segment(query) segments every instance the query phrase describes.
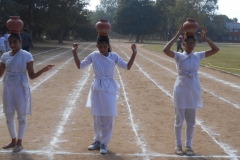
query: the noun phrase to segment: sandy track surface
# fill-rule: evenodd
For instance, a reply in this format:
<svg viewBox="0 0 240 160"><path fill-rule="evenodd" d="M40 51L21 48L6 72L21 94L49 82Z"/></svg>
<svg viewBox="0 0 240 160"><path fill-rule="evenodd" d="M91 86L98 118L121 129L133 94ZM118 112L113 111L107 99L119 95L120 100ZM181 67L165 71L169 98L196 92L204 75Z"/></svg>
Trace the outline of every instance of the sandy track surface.
<svg viewBox="0 0 240 160"><path fill-rule="evenodd" d="M138 44L138 53L135 63L130 71L124 70L116 67L115 74L115 78L119 83L121 87L121 95L118 101L118 116L116 117L113 135L112 139L108 147L109 152L105 155L100 155L98 150L94 151L90 151L86 148L93 142L93 133L92 116L90 113L90 109L85 107L88 92L93 79L93 71L91 66L83 70L78 70L75 65L72 56L70 43L62 45L58 45L54 43L36 44L35 48L31 51L34 56L34 61L35 70L39 70L44 66L48 64L55 64L54 68L40 77L34 80L30 80L31 91L32 95L32 116L28 116L28 127L24 139L24 150L19 153L12 153L11 149L6 150L0 149L0 159L27 159L31 160L54 159L58 160L73 159L112 159L116 160L129 159L151 159L155 160L178 159L240 159L240 86L240 78L236 76L231 75L207 68L203 67L200 68L199 75L202 85L204 108L198 110L193 145L196 155L192 158L185 156L176 156L174 153L174 110L172 100L172 95L173 87L176 77L176 72L174 60L162 54L147 50ZM131 55L130 43L119 43L112 42L113 51L117 52L121 57L127 61ZM0 143L3 145L10 141L5 120L4 114L0 113L0 125L1 129L0 136ZM96 49L95 43L88 43L81 42L78 50L79 56L82 59ZM0 100L0 104L2 107L2 100ZM183 141L185 133L183 130Z"/></svg>

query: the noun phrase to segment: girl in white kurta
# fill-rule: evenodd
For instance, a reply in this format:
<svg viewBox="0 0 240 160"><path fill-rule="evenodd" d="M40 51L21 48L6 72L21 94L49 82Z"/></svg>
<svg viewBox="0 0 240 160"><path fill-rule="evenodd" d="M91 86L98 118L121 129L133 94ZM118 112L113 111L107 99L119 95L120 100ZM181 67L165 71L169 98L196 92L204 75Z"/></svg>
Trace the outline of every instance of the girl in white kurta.
<svg viewBox="0 0 240 160"><path fill-rule="evenodd" d="M170 57L175 59L176 63L176 67L178 72L178 76L174 86L173 100L175 109L175 125L174 123L175 129L176 145L175 152L179 155L183 155L182 146L182 138L181 138L184 119L186 120L187 127L186 128L186 144L185 142L186 150L186 154L190 156L195 155L191 147L195 124L196 112L196 108L202 108L203 106L201 95L201 87L200 82L198 76L198 71L200 64L200 62L203 58L208 57L218 52L219 48L210 40L206 36L207 29L203 26L201 34L202 38L206 41L211 48L210 50L199 52L193 52L196 42L194 36L186 36L183 45L185 49L184 53L171 51L170 48L180 35L182 31L182 26L180 26L178 31L174 38L164 47L164 53Z"/></svg>
<svg viewBox="0 0 240 160"><path fill-rule="evenodd" d="M14 152L18 152L23 149L22 142L27 125L27 121L26 114L31 114L31 99L30 90L28 82L28 78L26 72L28 72L29 78L32 79L36 78L53 67L53 65L48 65L36 73L34 72L33 67L33 59L32 54L28 52L21 49L21 36L18 34L10 34L8 41L11 48L9 52L4 53L1 58L0 73L0 78L4 73L6 69L6 72L3 81L3 96L2 94L3 102L3 111L5 114L7 120L7 124L8 128L12 141L8 144L2 147L5 149L9 148L14 147ZM16 134L16 126L14 118L15 114L15 110L17 112L19 125L18 130L18 137Z"/></svg>
<svg viewBox="0 0 240 160"><path fill-rule="evenodd" d="M107 153L107 145L109 144L112 134L114 123L114 117L117 116L117 112L116 101L119 94L119 90L120 88L118 82L114 78L114 70L116 64L123 69L130 70L135 58L137 51L134 43L131 47L133 52L131 57L128 63L123 60L117 53L110 51L110 46L108 37L100 36L97 40L97 47L99 51L95 51L90 54L82 61L79 60L76 50L77 50L78 46L75 42L73 45L72 52L78 69L82 69L86 67L92 63L93 70L95 74L93 83L92 83L89 94L87 105L91 107L91 114L93 115L94 127L94 141L96 141L87 148L90 150L94 150L100 148L100 153L104 154Z"/></svg>

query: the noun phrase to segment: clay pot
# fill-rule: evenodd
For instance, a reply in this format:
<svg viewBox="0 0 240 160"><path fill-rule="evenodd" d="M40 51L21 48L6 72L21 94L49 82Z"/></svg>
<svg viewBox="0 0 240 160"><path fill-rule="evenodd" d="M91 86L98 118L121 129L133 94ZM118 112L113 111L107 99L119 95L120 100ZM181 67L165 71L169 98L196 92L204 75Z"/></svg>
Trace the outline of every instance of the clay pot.
<svg viewBox="0 0 240 160"><path fill-rule="evenodd" d="M96 23L95 27L98 33L98 36L108 36L108 32L110 31L111 27L110 22L109 24L108 20L100 20L100 21Z"/></svg>
<svg viewBox="0 0 240 160"><path fill-rule="evenodd" d="M10 19L6 22L7 28L8 28L10 33L15 33L20 34L20 30L21 31L23 27L23 23L20 19L20 16L10 16Z"/></svg>
<svg viewBox="0 0 240 160"><path fill-rule="evenodd" d="M187 21L183 24L183 28L185 31L187 36L194 36L195 32L198 30L198 24L195 19L191 18L187 18Z"/></svg>

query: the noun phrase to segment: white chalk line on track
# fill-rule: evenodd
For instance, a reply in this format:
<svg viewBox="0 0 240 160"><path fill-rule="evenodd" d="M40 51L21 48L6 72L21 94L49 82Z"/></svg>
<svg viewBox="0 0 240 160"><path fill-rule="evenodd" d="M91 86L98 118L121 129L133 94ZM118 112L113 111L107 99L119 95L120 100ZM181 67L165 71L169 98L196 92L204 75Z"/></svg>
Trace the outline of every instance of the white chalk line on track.
<svg viewBox="0 0 240 160"><path fill-rule="evenodd" d="M64 48L67 46L69 45L67 45L62 47L61 47L49 50L43 52L37 53L32 55L33 57L39 55L50 52Z"/></svg>
<svg viewBox="0 0 240 160"><path fill-rule="evenodd" d="M215 137L216 134L202 124L202 123L197 117L196 122L203 130L204 131L211 137L213 141L221 147L224 151L226 153L231 157L233 157L233 160L237 160L237 155L235 154L236 150L229 146L229 145L218 141ZM135 61L134 63L145 76L150 80L161 90L168 95L172 99L173 97L171 93L165 89L164 88L164 87L160 85L153 79L152 79L150 75L149 75L144 71L143 70ZM125 56L129 58L129 57L125 52L118 48L119 47L115 45Z"/></svg>
<svg viewBox="0 0 240 160"><path fill-rule="evenodd" d="M204 73L200 71L199 72L199 73L205 76L205 77L221 83L232 87L236 89L236 88L240 89L240 86L234 83L219 79L213 76L206 73ZM152 53L146 51L142 49L139 49L146 53L157 57L170 62L175 64L175 62L171 60L158 55L156 55ZM128 47L123 46L126 48Z"/></svg>
<svg viewBox="0 0 240 160"><path fill-rule="evenodd" d="M62 134L64 130L64 127L68 120L75 107L75 104L76 100L80 95L83 88L89 77L90 73L90 67L88 67L88 70L85 70L83 76L78 82L76 86L77 89L73 89L72 93L70 95L68 103L66 106L64 111L62 115L63 115L61 120L57 127L57 131L55 135L50 142L50 145L46 147L44 148L47 148L43 150L47 150L54 151L56 147L57 149L57 143L59 142L59 138ZM53 159L54 154L50 154L50 159Z"/></svg>
<svg viewBox="0 0 240 160"><path fill-rule="evenodd" d="M178 158L195 159L201 158L214 159L219 159L219 158L223 159L227 159L240 158L240 156L231 156L217 155L199 156L198 155L192 156L191 157L184 155L186 156L182 156L167 154L160 154L156 153L152 154L147 154L136 153L132 154L115 154L112 156L117 157L121 156L136 157L144 157L142 158L148 157L155 158L153 157L170 158ZM78 153L62 151L57 151L39 150L23 150L19 153L23 154L40 155L47 156L52 154L53 155L70 155L87 156L102 156L102 155L94 153L87 153L89 152L83 153ZM0 153L4 154L8 154L13 152L9 150L8 150L0 150Z"/></svg>
<svg viewBox="0 0 240 160"><path fill-rule="evenodd" d="M237 109L240 109L240 106L239 105L232 102L214 93L202 87L202 91L203 89L204 91L209 93L215 97L231 105ZM153 63L161 67L175 75L177 75L177 73L166 67L161 65L161 64L158 63L152 60L147 57L142 55L142 54L139 53L137 54L143 57ZM171 60L170 62L172 62Z"/></svg>
<svg viewBox="0 0 240 160"><path fill-rule="evenodd" d="M124 98L127 105L127 107L129 114L130 123L135 135L137 139L137 145L140 146L141 149L143 154L146 154L147 150L146 149L146 143L144 143L144 140L143 142L138 134L136 127L137 125L134 123L133 116L130 104L129 105L128 99L125 88L125 86L122 79L120 72L117 67L117 70L121 84L123 89L122 88L123 92ZM148 159L149 159L148 155L147 157L144 157Z"/></svg>

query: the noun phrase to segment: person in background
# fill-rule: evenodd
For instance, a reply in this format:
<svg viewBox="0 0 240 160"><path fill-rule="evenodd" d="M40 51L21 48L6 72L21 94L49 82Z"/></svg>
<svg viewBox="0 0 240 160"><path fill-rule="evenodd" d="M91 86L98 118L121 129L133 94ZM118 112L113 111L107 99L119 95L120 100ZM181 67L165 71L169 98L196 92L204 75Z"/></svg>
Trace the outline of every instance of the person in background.
<svg viewBox="0 0 240 160"><path fill-rule="evenodd" d="M3 53L7 52L6 51L5 43L5 39L2 35L2 32L0 32L0 51Z"/></svg>
<svg viewBox="0 0 240 160"><path fill-rule="evenodd" d="M21 33L22 43L22 49L28 51L29 53L30 46L34 47L33 46L32 40L30 36L27 32L27 30L28 29L24 28L22 34Z"/></svg>
<svg viewBox="0 0 240 160"><path fill-rule="evenodd" d="M6 52L11 50L11 49L8 42L8 38L10 34L9 35L8 30L4 35L5 40L5 44Z"/></svg>
<svg viewBox="0 0 240 160"><path fill-rule="evenodd" d="M182 53L183 52L182 43L182 36L179 36L178 40L177 41L177 53L180 49Z"/></svg>

